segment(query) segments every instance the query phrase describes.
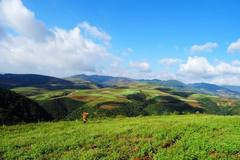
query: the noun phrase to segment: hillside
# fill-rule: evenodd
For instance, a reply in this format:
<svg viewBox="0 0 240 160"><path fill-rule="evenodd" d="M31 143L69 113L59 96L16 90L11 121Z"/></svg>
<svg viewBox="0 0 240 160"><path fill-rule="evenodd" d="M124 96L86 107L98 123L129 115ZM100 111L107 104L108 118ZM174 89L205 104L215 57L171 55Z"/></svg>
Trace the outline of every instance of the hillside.
<svg viewBox="0 0 240 160"><path fill-rule="evenodd" d="M81 118L81 114L83 111L87 111L91 113L90 115L96 117L115 116L119 115L132 116L142 115L163 114L169 114L175 112L180 114L184 113L188 113L203 112L203 108L195 100L187 99L187 95L188 93L178 92L171 90L167 92L160 91L159 89L154 86L146 84L144 85L135 85L130 86L126 88L107 88L84 90L70 90L48 91L42 93L29 96L32 99L37 102L56 119L75 119ZM186 97L182 97L176 94L181 94Z"/></svg>
<svg viewBox="0 0 240 160"><path fill-rule="evenodd" d="M0 124L12 124L20 122L35 122L45 120L50 120L52 119L51 115L47 113L44 109L35 102L21 95L17 94L14 92L4 89L0 89Z"/></svg>
<svg viewBox="0 0 240 160"><path fill-rule="evenodd" d="M87 124L83 124L82 121L68 121L9 126L0 126L0 136L1 140L0 147L0 158L8 160L13 159L80 159L84 160L99 159L108 159L115 160L124 159L143 160L161 159L165 160L194 159L202 160L211 159L223 159L236 160L240 158L240 154L239 150L240 146L240 116L224 116L202 115L187 115L179 116L174 115L170 116L150 116L146 117L122 118L91 120Z"/></svg>
<svg viewBox="0 0 240 160"><path fill-rule="evenodd" d="M149 115L179 114L183 114L200 112L213 114L236 115L240 114L240 102L238 99L224 98L221 97L203 94L199 94L192 92L175 90L177 89L168 88L154 84L134 83L129 85L126 87L102 88L96 89L82 89L80 90L76 89L54 90L55 91L47 90L42 90L39 92L34 88L17 88L13 90L19 93L28 95L28 97L37 102L55 119L77 119L81 118L81 113L85 111L89 112L91 117L114 117L120 115L128 116Z"/></svg>
<svg viewBox="0 0 240 160"><path fill-rule="evenodd" d="M136 81L119 77L101 76L92 75L92 76L81 75L82 79L78 79L79 76L68 78L69 80L58 79L53 77L47 77L39 75L16 75L15 79L12 74L9 78L19 84L10 90L22 95L26 96L35 102L40 106L55 120L69 119L71 120L81 118L81 113L85 111L89 112L91 117L115 117L119 115L127 116L152 115L180 114L197 113L202 113L228 115L240 115L240 100L231 95L226 97L226 93L236 93L235 92L216 85L200 83L202 84L190 84L196 88L194 89L187 84L173 80L166 81L156 80L146 80ZM89 88L81 88L76 87L80 83L87 84ZM221 96L213 94L221 91L225 93ZM111 86L103 86L111 82ZM9 84L13 81L5 81ZM12 104L15 101L10 100ZM20 78L20 81L15 81Z"/></svg>

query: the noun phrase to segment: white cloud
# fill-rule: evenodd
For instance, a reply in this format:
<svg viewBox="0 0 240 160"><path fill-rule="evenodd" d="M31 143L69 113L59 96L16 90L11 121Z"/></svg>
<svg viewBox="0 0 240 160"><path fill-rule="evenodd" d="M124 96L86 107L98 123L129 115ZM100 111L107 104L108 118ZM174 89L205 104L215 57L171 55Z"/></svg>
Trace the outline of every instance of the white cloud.
<svg viewBox="0 0 240 160"><path fill-rule="evenodd" d="M208 43L197 45L195 45L191 46L190 51L190 52L194 53L201 52L211 52L218 47L218 44L215 42L206 42Z"/></svg>
<svg viewBox="0 0 240 160"><path fill-rule="evenodd" d="M234 66L228 63L224 62L221 62L215 66L215 70L217 71L214 71L220 75L231 75L240 74L240 67L238 66Z"/></svg>
<svg viewBox="0 0 240 160"><path fill-rule="evenodd" d="M132 67L136 69L141 72L150 72L150 64L146 62L131 62L129 63L130 67Z"/></svg>
<svg viewBox="0 0 240 160"><path fill-rule="evenodd" d="M31 39L22 36L18 37L12 37L7 40L0 42L0 49L1 59L5 62L1 64L1 69L5 68L5 71L11 72L15 72L19 71L24 72L34 72L48 74L60 75L68 72L71 73L71 72L84 71L95 72L97 67L106 60L110 60L111 56L106 49L102 46L93 42L93 41L82 36L79 28L77 26L71 30L67 31L62 29L55 29L53 32L55 38L44 42L36 42Z"/></svg>
<svg viewBox="0 0 240 160"><path fill-rule="evenodd" d="M189 57L186 63L185 64L181 64L180 67L179 71L184 74L186 74L194 76L209 76L214 74L214 68L213 66L209 64L208 60L204 57Z"/></svg>
<svg viewBox="0 0 240 160"><path fill-rule="evenodd" d="M35 17L34 13L28 10L23 4L21 0L1 0L0 3L0 21L2 21L3 25L4 25L25 36L35 40L44 40L52 36L52 34L44 25L41 21L35 19Z"/></svg>
<svg viewBox="0 0 240 160"><path fill-rule="evenodd" d="M227 52L230 53L240 53L240 37L236 42L232 42L228 47Z"/></svg>
<svg viewBox="0 0 240 160"><path fill-rule="evenodd" d="M109 44L109 43L111 40L111 36L106 33L98 28L94 26L92 26L86 22L83 22L79 24L79 28L84 29L82 30L86 31L86 33L96 37L97 38L98 38L104 42L105 44Z"/></svg>
<svg viewBox="0 0 240 160"><path fill-rule="evenodd" d="M240 61L238 60L233 60L232 63L232 65L236 66L240 66Z"/></svg>
<svg viewBox="0 0 240 160"><path fill-rule="evenodd" d="M228 76L230 75L221 75L223 76L216 77L211 80L211 83L222 85L234 85L238 86L240 85L239 81L240 77L240 75Z"/></svg>
<svg viewBox="0 0 240 160"><path fill-rule="evenodd" d="M23 73L33 73L50 75L55 76L65 76L82 73L88 73L112 75L128 76L130 77L135 75L140 77L144 74L145 77L150 71L150 65L146 62L131 62L130 69L123 65L125 60L115 56L108 51L111 40L111 36L97 27L91 25L87 22L83 22L71 29L67 30L60 28L46 28L43 23L36 19L34 13L27 9L20 0L2 0L0 3L0 33L2 38L0 40L0 72ZM132 48L128 48L126 52L133 52Z"/></svg>
<svg viewBox="0 0 240 160"><path fill-rule="evenodd" d="M178 78L185 81L190 82L208 82L220 84L231 84L240 85L239 79L237 82L236 80L240 78L240 66L238 66L224 62L220 61L216 64L214 65L209 63L207 59L204 57L189 57L186 63L180 65L180 67L178 73ZM235 79L235 81L231 81L231 79Z"/></svg>
<svg viewBox="0 0 240 160"><path fill-rule="evenodd" d="M105 32L102 32L96 27L84 22L85 27L78 26L69 30L65 30L60 28L48 29L40 21L36 20L34 14L25 7L20 0L2 0L0 3L0 16L4 21L4 26L2 26L4 33L8 31L7 37L0 39L0 72L33 73L64 76L65 75L75 74L81 72L96 72L109 64L114 63L115 57L109 53L107 48L103 43L110 40ZM94 37L90 37L82 33L84 32L100 39L97 42ZM12 31L9 32L9 27L18 34L12 34Z"/></svg>
<svg viewBox="0 0 240 160"><path fill-rule="evenodd" d="M210 64L206 58L204 57L189 57L186 63L185 64L181 64L180 67L179 71L182 73L183 73L199 77L209 77L214 76L229 75L240 74L240 67L224 62L219 61L218 64L214 65Z"/></svg>
<svg viewBox="0 0 240 160"><path fill-rule="evenodd" d="M159 63L166 66L170 66L178 64L182 61L181 60L176 58L162 58L164 59L160 59Z"/></svg>

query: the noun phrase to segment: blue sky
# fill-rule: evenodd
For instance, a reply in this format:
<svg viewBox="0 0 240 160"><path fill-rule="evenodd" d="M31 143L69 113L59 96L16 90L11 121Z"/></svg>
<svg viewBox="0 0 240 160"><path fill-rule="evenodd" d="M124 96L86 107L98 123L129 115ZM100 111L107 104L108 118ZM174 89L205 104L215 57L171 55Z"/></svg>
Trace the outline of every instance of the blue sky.
<svg viewBox="0 0 240 160"><path fill-rule="evenodd" d="M161 1L155 0L148 1L128 0L115 1L107 0L100 1L96 0L72 0L68 1L60 0L61 1L53 0L38 0L34 1L30 0L23 0L24 4L31 10L35 12L36 16L43 21L49 27L53 27L58 26L66 29L70 29L80 22L85 21L102 29L112 36L112 51L123 50L127 48L132 48L136 54L131 56L132 59L147 59L154 62L157 59L168 56L173 57L186 58L190 55L183 49L194 44L202 44L211 41L219 43L219 48L212 54L203 54L212 60L216 58L226 58L226 52L227 44L239 38L240 32L239 12L240 2L236 0L221 0L223 1L213 0L186 1L170 0ZM227 55L228 61L239 57L239 55ZM177 46L180 50L175 50Z"/></svg>
<svg viewBox="0 0 240 160"><path fill-rule="evenodd" d="M139 78L178 79L188 83L195 82L207 82L221 84L234 84L239 85L240 71L240 34L240 11L239 13L240 2L236 0L204 0L192 1L184 0L180 1L174 0L165 0L161 1L155 0L146 1L128 0L115 1L107 0L33 0L23 0L19 2L2 0L0 7L0 14L2 12L0 19L0 29L2 28L3 35L7 35L2 42L9 51L15 50L11 56L15 58L13 63L9 61L10 55L5 53L4 67L0 72L35 73L59 76L66 76L79 73L101 74ZM51 57L51 53L44 55L50 61L45 63L32 60L41 58L41 53L37 52L39 46L47 52L52 41L46 41L44 46L35 41L37 35L52 34L55 38L63 34L57 28L68 33L76 27L79 27L80 33L74 32L80 36L79 44L73 45L69 48L54 48L59 51L59 55ZM29 52L31 46L19 47L21 44L6 42L6 38L14 36L22 39L35 47L33 53ZM96 49L79 47L83 40L90 41L94 43ZM24 53L16 52L19 50L23 52L28 52L27 58L27 62L17 57L23 57ZM70 53L73 58L77 55L76 59L72 58L64 62ZM21 22L13 23L15 17L17 20L18 15ZM68 37L75 37L69 33L65 38L71 42ZM16 10L14 15L6 10ZM26 33L31 30L35 30L30 33ZM74 49L79 52L74 53ZM98 52L102 52L100 56Z"/></svg>

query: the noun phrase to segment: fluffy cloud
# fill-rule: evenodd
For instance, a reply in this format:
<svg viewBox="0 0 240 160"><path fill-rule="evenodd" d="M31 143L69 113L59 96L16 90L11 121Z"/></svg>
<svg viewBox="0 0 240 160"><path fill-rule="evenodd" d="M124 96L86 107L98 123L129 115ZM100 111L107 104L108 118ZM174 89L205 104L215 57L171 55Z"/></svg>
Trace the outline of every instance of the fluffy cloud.
<svg viewBox="0 0 240 160"><path fill-rule="evenodd" d="M0 48L1 57L5 64L1 68L7 66L6 71L13 72L19 71L20 67L22 72L30 72L45 73L43 74L50 73L55 75L57 74L61 75L61 73L68 72L87 71L91 72L95 72L97 67L99 67L94 64L99 64L99 62L106 60L111 57L110 55L104 47L95 43L89 39L87 39L81 35L81 31L77 26L71 30L67 31L61 29L57 29L53 31L54 37L56 38L42 42L36 42L31 39L24 37L12 37L7 40L0 42L1 50Z"/></svg>
<svg viewBox="0 0 240 160"><path fill-rule="evenodd" d="M240 85L239 79L240 77L240 66L238 66L224 62L219 61L218 63L214 65L209 63L207 59L204 57L189 57L186 63L180 65L180 67L178 73L178 78L188 82L208 82L220 84L231 84ZM235 79L235 81L231 80Z"/></svg>
<svg viewBox="0 0 240 160"><path fill-rule="evenodd" d="M89 34L101 40L106 44L109 44L111 39L111 36L109 35L103 31L94 26L89 25L87 22L83 22L79 24L79 28L83 29L87 35L88 34Z"/></svg>
<svg viewBox="0 0 240 160"><path fill-rule="evenodd" d="M215 42L207 42L207 43L199 45L194 45L190 48L190 52L194 53L201 52L211 52L218 47L218 44Z"/></svg>
<svg viewBox="0 0 240 160"><path fill-rule="evenodd" d="M240 61L238 60L233 60L232 63L232 65L236 66L240 66Z"/></svg>
<svg viewBox="0 0 240 160"><path fill-rule="evenodd" d="M229 52L227 53L240 53L240 37L236 42L232 42L228 47L227 51Z"/></svg>
<svg viewBox="0 0 240 160"><path fill-rule="evenodd" d="M13 34L10 31L4 38L0 39L0 56L1 54L0 64L1 72L33 73L56 75L64 75L75 74L81 72L97 72L98 69L102 69L108 63L115 62L115 57L108 52L108 48L104 44L110 42L111 37L96 27L91 25L86 22L81 23L80 25L69 30L65 30L60 28L53 28L49 29L45 27L43 23L35 18L34 14L25 7L20 0L2 0L0 3L0 19L4 22L0 27L1 35L10 29L11 29L18 34Z"/></svg>
<svg viewBox="0 0 240 160"><path fill-rule="evenodd" d="M132 67L136 69L141 72L150 72L150 67L149 63L145 62L131 62L129 63L130 67Z"/></svg>
<svg viewBox="0 0 240 160"><path fill-rule="evenodd" d="M160 59L159 63L166 66L170 66L178 64L182 61L181 60L176 58L162 58L164 59Z"/></svg>
<svg viewBox="0 0 240 160"><path fill-rule="evenodd" d="M41 21L35 19L35 17L34 13L30 11L25 7L21 1L22 0L4 0L0 1L0 21L2 21L3 25L9 27L20 34L35 40L44 40L52 36L52 34L44 25Z"/></svg>
<svg viewBox="0 0 240 160"><path fill-rule="evenodd" d="M209 76L214 74L214 68L213 66L209 64L208 60L204 57L189 57L186 63L180 65L180 70L179 68L180 73L186 74L194 76Z"/></svg>
<svg viewBox="0 0 240 160"><path fill-rule="evenodd" d="M240 68L239 66L235 66L225 62L221 62L215 66L215 70L216 70L215 72L219 75L240 75Z"/></svg>
<svg viewBox="0 0 240 160"><path fill-rule="evenodd" d="M211 83L223 85L234 85L238 86L240 85L239 81L240 77L240 75L231 76L231 77L227 75L223 75L220 77L221 76L213 78L211 81Z"/></svg>

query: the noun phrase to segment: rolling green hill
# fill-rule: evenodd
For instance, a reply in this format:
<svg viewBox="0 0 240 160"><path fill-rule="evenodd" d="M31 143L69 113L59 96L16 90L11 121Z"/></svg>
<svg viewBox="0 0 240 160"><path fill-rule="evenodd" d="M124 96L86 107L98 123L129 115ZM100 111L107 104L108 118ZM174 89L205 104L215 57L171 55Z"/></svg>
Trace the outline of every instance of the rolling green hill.
<svg viewBox="0 0 240 160"><path fill-rule="evenodd" d="M234 99L190 92L179 91L175 89L167 88L160 85L145 83L132 83L124 87L103 88L93 89L67 89L50 91L52 90L36 90L36 88L15 88L13 90L21 94L25 94L44 108L55 120L66 119L77 119L81 118L81 113L84 111L90 112L90 117L114 117L120 115L128 116L149 115L177 114L198 113L220 114L229 115L240 115L240 104L238 99Z"/></svg>
<svg viewBox="0 0 240 160"><path fill-rule="evenodd" d="M114 116L120 115L131 116L143 115L162 114L168 114L174 112L181 114L185 112L193 113L197 111L199 112L203 112L202 107L193 100L188 100L185 95L183 97L165 92L163 92L151 85L146 84L144 85L133 85L126 88L107 88L84 90L72 90L68 92L66 90L56 91L51 91L28 97L31 98L37 102L47 110L51 115L57 119L67 118L68 119L75 119L81 117L81 112L86 111L91 113L91 116L97 117ZM176 93L173 90L172 93ZM63 93L67 92L67 94ZM195 104L194 106L191 104Z"/></svg>
<svg viewBox="0 0 240 160"><path fill-rule="evenodd" d="M117 160L121 159L144 160L159 159L163 160L196 159L200 160L213 159L219 159L238 160L240 157L240 135L240 116L224 116L202 115L172 115L170 116L154 116L127 118L122 117L116 118L110 118L98 120L90 120L87 124L83 124L82 121L71 121L51 122L32 124L9 126L0 126L0 159L4 159L8 160L13 159L73 159L89 160L100 159Z"/></svg>
<svg viewBox="0 0 240 160"><path fill-rule="evenodd" d="M82 75L74 76L66 80L40 75L20 75L4 74L5 81L0 82L1 83L13 84L11 90L21 95L26 96L35 102L51 116L55 120L69 119L71 120L81 118L81 113L84 111L89 112L91 117L99 118L100 117L115 117L119 115L127 116L150 115L180 114L197 113L202 113L228 115L240 115L240 100L236 98L231 98L228 96L216 96L212 94L199 94L202 93L194 90L184 89L187 85L178 81L171 80L167 81L153 80L146 81L148 80L135 81L131 79L116 77L91 75L93 76ZM219 89L219 86L207 84L196 85L201 88L203 87L214 92ZM77 88L81 83L86 84L89 88ZM22 103L23 111L25 105ZM13 87L16 83L16 87Z"/></svg>

